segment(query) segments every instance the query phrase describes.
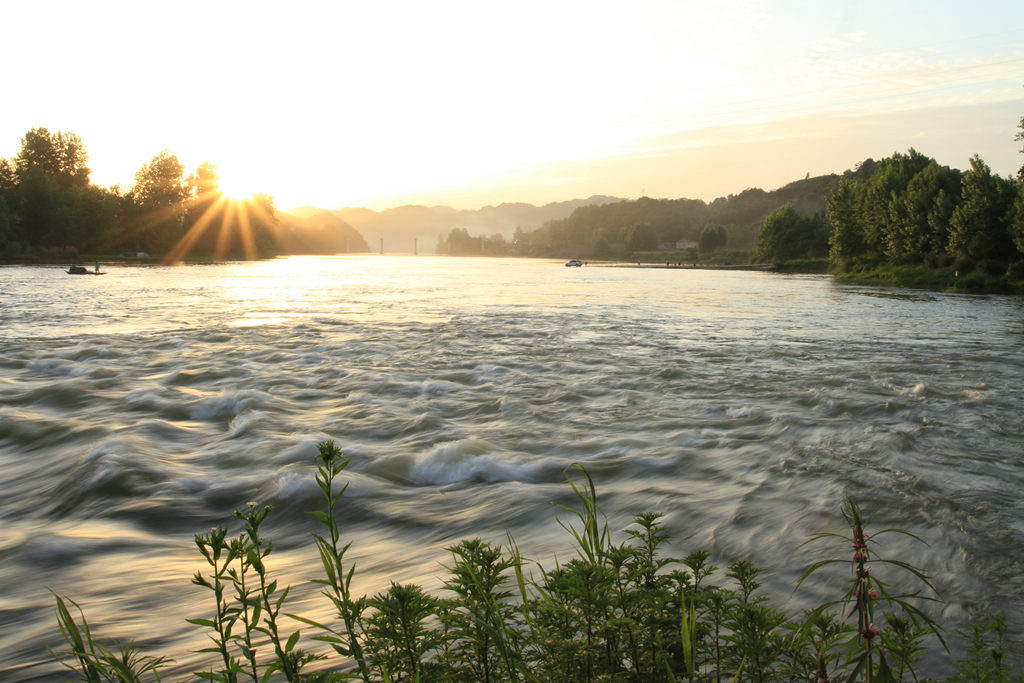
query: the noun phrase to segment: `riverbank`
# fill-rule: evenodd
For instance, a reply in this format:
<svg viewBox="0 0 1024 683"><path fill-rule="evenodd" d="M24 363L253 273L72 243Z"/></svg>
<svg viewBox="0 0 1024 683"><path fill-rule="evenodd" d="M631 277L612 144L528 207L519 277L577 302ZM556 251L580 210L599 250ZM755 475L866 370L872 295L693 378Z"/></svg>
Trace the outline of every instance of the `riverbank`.
<svg viewBox="0 0 1024 683"><path fill-rule="evenodd" d="M965 273L954 266L932 268L922 265L883 265L860 270L832 273L837 281L860 284L891 286L905 288L977 294L1024 294L1024 281L1012 270L1005 272L988 272L978 267Z"/></svg>

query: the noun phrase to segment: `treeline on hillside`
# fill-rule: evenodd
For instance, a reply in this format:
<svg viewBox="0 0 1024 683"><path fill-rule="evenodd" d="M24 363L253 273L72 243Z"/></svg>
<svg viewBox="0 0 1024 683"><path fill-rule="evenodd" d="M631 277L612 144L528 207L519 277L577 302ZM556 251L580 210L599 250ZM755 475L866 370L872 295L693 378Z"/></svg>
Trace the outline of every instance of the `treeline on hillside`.
<svg viewBox="0 0 1024 683"><path fill-rule="evenodd" d="M661 249L688 249L709 252L726 248L749 251L755 248L763 221L775 209L787 204L806 214L824 214L825 198L839 180L838 176L830 175L800 180L772 192L754 188L707 203L701 200L641 198L580 207L564 219L549 221L539 228L532 230L517 229L510 243L497 235L489 237L475 236L464 230L453 230L439 241L438 252L456 255L503 254L544 257L571 257L606 259L628 258L634 253Z"/></svg>
<svg viewBox="0 0 1024 683"><path fill-rule="evenodd" d="M234 259L267 257L283 253L338 253L349 243L353 250L366 251L365 241L347 225L307 226L279 222L272 198L261 194L245 200L229 199L220 189L216 167L207 161L188 175L177 157L164 150L137 170L132 188L94 186L90 181L85 146L78 135L39 128L28 131L14 160L0 159L0 257L72 260L79 255L145 254L167 258L206 257Z"/></svg>

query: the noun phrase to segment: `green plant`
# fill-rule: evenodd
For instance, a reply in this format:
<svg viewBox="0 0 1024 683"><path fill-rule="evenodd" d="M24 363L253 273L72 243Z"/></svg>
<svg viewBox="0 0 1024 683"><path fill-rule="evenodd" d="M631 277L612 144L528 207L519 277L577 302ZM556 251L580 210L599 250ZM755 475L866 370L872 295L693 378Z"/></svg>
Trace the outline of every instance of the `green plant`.
<svg viewBox="0 0 1024 683"><path fill-rule="evenodd" d="M260 527L271 511L271 507L250 503L245 510L235 509L234 516L243 522L243 532L238 536L227 540L227 527L218 527L207 534L195 536L195 543L212 569L210 576L197 572L192 579L193 583L211 590L215 600L214 618L192 618L187 622L213 630L211 640L215 645L200 651L218 653L222 667L217 670L193 672L200 678L228 683L234 683L243 673L255 681L267 680L279 670L288 681L301 681L301 670L305 664L318 658L296 648L301 634L297 630L282 640L279 616L291 588L278 592L278 582L270 577L265 561L274 547L260 535ZM275 657L260 659L258 642L265 637L273 648ZM226 591L232 589L233 599L227 598Z"/></svg>
<svg viewBox="0 0 1024 683"><path fill-rule="evenodd" d="M853 549L852 557L827 559L816 562L800 577L797 587L818 570L831 564L848 564L852 570L852 579L843 598L825 604L812 613L812 618L821 611L842 605L846 616L856 616L856 630L850 639L847 659L853 666L849 681L863 675L866 682L892 680L894 676L889 657L897 662L900 675L904 669L912 672L919 640L929 634L935 635L948 651L939 626L912 601L932 601L936 598L916 592L895 594L890 592L888 583L880 579L869 563L899 568L916 577L933 594L937 594L929 576L902 560L883 559L874 555L871 549L882 535L896 533L921 541L919 537L900 529L885 529L870 536L865 532L865 521L857 503L848 497L840 509L850 530L849 535L829 532L817 534L804 544L834 537ZM890 624L890 630L885 632L877 625L876 608L880 601L890 608L898 608L905 614ZM890 648L888 658L883 647L879 647L880 642ZM910 618L912 626L901 620Z"/></svg>
<svg viewBox="0 0 1024 683"><path fill-rule="evenodd" d="M1023 681L1024 677L1013 676L1011 666L1005 661L1006 647L1006 615L1001 613L980 621L973 621L957 632L965 639L968 658L957 663L959 681L974 681L988 683L1001 683L1013 681Z"/></svg>
<svg viewBox="0 0 1024 683"><path fill-rule="evenodd" d="M332 602L336 613L344 625L344 630L340 631L329 626L297 615L289 615L295 619L317 628L322 634L313 639L329 643L335 651L343 656L353 658L364 681L371 680L369 667L360 639L364 629L362 615L367 605L365 598L353 599L351 592L351 583L355 570L354 564L346 570L344 557L351 543L341 545L340 527L337 520L339 503L349 485L343 485L335 494L334 489L335 480L351 462L332 441L318 443L316 482L326 501L327 511L315 511L311 513L327 530L327 536L313 534L326 578L314 581L323 586L322 594Z"/></svg>
<svg viewBox="0 0 1024 683"><path fill-rule="evenodd" d="M196 672L198 676L212 680L236 683L238 674L244 672L231 647L234 638L232 632L241 610L233 605L226 595L227 588L233 585L238 574L233 572L233 567L241 547L239 543L226 542L227 526L221 526L204 535L195 535L195 543L214 572L208 578L198 571L193 578L193 584L207 588L213 592L216 605L214 619L194 618L186 620L191 624L211 628L215 632L210 637L216 647L206 648L200 651L219 653L223 667L217 672ZM246 649L248 655L253 653L250 641ZM254 664L253 658L247 658L250 664Z"/></svg>
<svg viewBox="0 0 1024 683"><path fill-rule="evenodd" d="M170 661L162 657L155 658L143 655L132 643L117 643L116 652L101 645L93 639L91 630L79 605L72 600L56 595L58 625L62 635L71 649L70 654L78 665L64 662L64 656L50 649L51 654L68 669L79 673L81 680L93 683L112 681L127 683L143 682L145 673L151 674L156 681L160 681L159 669ZM73 605L79 616L80 624L75 620L66 603Z"/></svg>
<svg viewBox="0 0 1024 683"><path fill-rule="evenodd" d="M366 620L367 648L370 653L370 660L380 669L383 680L419 680L424 667L424 656L439 645L438 633L429 629L426 622L434 616L437 610L436 599L426 594L420 586L392 583L386 592L376 594L367 604L376 611Z"/></svg>
<svg viewBox="0 0 1024 683"><path fill-rule="evenodd" d="M472 679L488 683L493 680L500 680L498 670L503 671L509 680L518 680L521 659L518 646L519 636L516 627L515 611L507 601L511 596L506 572L514 566L516 560L503 554L501 550L479 539L463 541L447 549L452 555L451 577L445 583L445 587L456 595L453 609L446 615L454 644L451 650L455 656L452 663L459 667L466 667L472 674Z"/></svg>

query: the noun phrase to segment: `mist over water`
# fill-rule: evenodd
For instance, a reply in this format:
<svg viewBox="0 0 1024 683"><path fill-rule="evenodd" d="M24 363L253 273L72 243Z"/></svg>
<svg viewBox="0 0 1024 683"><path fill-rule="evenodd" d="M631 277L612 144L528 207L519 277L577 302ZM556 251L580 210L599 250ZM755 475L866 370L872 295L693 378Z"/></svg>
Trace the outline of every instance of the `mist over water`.
<svg viewBox="0 0 1024 683"><path fill-rule="evenodd" d="M1013 633L1024 633L1024 466L1024 304L1020 298L929 293L836 285L827 277L759 273L601 267L567 268L549 261L361 256L202 266L110 267L103 277L73 277L47 267L0 267L0 658L4 680L55 679L60 673L44 646L61 647L50 590L79 601L99 636L137 640L151 654L176 658L171 681L205 665L205 634L183 620L210 615L213 603L189 578L204 566L192 536L231 520L231 511L251 501L274 505L266 535L276 544L269 568L294 590L291 611L327 620L329 607L308 581L321 575L308 511L321 505L312 474L317 441L333 438L352 459L343 509L358 595L385 589L391 579L440 589L447 547L468 536L503 544L510 531L525 555L549 567L572 552L559 505L573 503L565 468L581 462L596 479L599 501L618 540L637 512L663 511L676 557L706 547L719 568L744 557L765 568L762 591L793 612L840 596L843 569L794 593L795 580L826 548L798 548L812 533L841 530L840 503L847 492L859 500L876 530L895 525L919 535L926 544L892 538L881 553L914 563L932 575L945 602L935 607L935 618L952 629L990 611L1005 611ZM949 658L939 653L927 665L934 676L949 673Z"/></svg>

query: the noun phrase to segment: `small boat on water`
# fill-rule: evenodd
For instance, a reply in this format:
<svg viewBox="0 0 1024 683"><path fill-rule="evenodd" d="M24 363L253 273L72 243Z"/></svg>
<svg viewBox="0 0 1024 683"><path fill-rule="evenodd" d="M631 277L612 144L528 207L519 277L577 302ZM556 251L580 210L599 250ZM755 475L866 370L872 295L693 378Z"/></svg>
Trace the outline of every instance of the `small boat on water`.
<svg viewBox="0 0 1024 683"><path fill-rule="evenodd" d="M66 272L69 274L78 275L101 275L106 274L105 271L91 270L83 266L77 265L71 265Z"/></svg>
<svg viewBox="0 0 1024 683"><path fill-rule="evenodd" d="M583 264L580 259L572 259L564 264L567 267L581 267Z"/></svg>

